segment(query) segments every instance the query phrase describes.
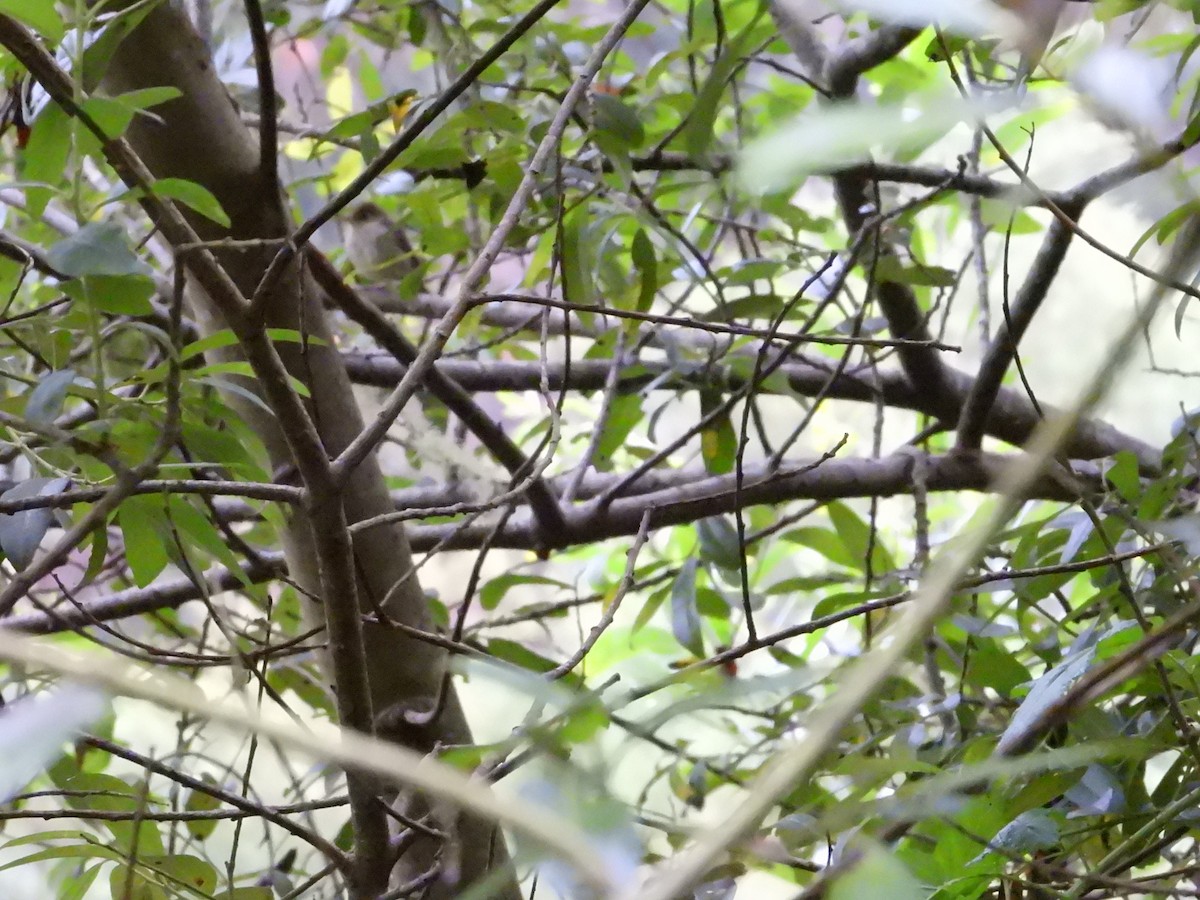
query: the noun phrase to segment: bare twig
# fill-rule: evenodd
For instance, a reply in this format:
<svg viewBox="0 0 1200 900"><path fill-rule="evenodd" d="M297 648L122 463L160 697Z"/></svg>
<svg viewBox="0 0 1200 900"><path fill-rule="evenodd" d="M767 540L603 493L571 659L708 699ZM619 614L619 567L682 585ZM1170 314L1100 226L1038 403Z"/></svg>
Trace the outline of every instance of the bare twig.
<svg viewBox="0 0 1200 900"><path fill-rule="evenodd" d="M543 174L577 105L582 101L588 88L604 61L650 0L633 0L598 44L568 92L537 148L513 197L482 250L463 276L457 301L433 329L401 382L384 403L377 417L339 455L333 465L337 477L344 478L373 450L412 396L466 314L478 304L477 291L529 202L536 182Z"/></svg>

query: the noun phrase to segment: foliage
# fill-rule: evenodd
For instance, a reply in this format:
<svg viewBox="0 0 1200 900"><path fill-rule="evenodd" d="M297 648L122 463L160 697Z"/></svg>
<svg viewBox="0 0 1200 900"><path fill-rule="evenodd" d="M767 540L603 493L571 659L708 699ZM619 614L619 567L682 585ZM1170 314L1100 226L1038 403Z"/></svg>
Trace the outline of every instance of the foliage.
<svg viewBox="0 0 1200 900"><path fill-rule="evenodd" d="M541 896L720 896L1079 897L1187 895L1198 870L1195 634L1196 422L1185 412L1166 442L1114 429L1092 411L1159 305L1174 303L1176 338L1188 342L1197 241L1186 161L1196 138L1196 3L1113 2L841 3L664 0L656 5L350 2L194 4L192 19L247 131L267 141L254 203L228 187L236 161L216 110L192 180L146 151L191 95L174 83L130 88L115 60L133 28L158 28L167 6L0 0L0 65L11 82L0 254L0 456L9 480L0 499L6 769L0 873L24 872L60 897L372 897L369 770L438 797L391 847L409 851L433 830L440 846L393 895L503 896L504 873L459 867L454 804L506 826L524 888ZM1055 347L1079 398L1052 409L1022 367L1043 304L1067 302L1062 259L1084 243L1130 270L1138 315L1095 373L1074 360L1070 343L1102 340L1086 318ZM395 583L427 587L426 609L397 613L366 601L376 568L408 564L402 532L371 552L365 536L384 529L352 506L375 451L417 567ZM393 282L353 272L334 217L370 197L404 230L412 258ZM379 707L379 670L404 670L407 645L449 649L451 677L420 706ZM1055 178L1028 173L1092 115L1122 137L1125 159L1098 174L1083 153ZM1087 210L1134 180L1154 224L1134 247L1108 246L1090 232ZM363 449L323 431L321 353L356 384L335 403L364 409ZM478 743L421 730L443 713L452 680L478 723ZM335 267L257 225L278 178L292 226ZM33 70L24 29L36 32L71 91ZM410 752L337 737L331 723L371 730ZM394 614L390 651L362 636ZM297 309L317 291L334 330ZM290 290L292 321L261 313ZM155 161L145 181L120 147ZM103 709L80 679L122 698ZM221 306L225 281L243 306ZM181 238L192 227L211 256Z"/></svg>

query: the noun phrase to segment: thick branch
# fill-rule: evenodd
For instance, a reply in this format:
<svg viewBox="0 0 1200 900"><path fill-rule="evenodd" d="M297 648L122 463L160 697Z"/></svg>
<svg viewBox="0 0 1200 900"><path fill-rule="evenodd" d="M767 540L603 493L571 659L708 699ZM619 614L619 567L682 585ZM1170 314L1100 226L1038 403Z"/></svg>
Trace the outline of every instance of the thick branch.
<svg viewBox="0 0 1200 900"><path fill-rule="evenodd" d="M274 415L266 414L257 404L235 401L247 423L262 436L275 467L295 466L309 495L308 513L318 515L320 522L291 509L282 534L294 578L327 607L313 612L332 629L347 629L330 639L340 711L360 718L379 706L433 694L439 686L442 654L397 634L370 627L359 639L362 605L389 597L388 614L420 627L429 613L418 582L406 577L411 567L402 531L377 528L355 540L351 559L338 512L353 522L387 511L389 500L375 460L367 461L345 484L331 484L328 458L347 444L362 424L317 297L320 292L293 266L262 297L252 316L244 298L253 293L277 247L287 239L292 225L277 184L263 185L258 151L213 70L211 56L177 5L156 5L120 45L106 72L106 87L113 94L172 84L180 96L156 108L156 116L136 118L126 133L154 174L135 167L124 140L107 142L105 153L125 182L146 185L156 176L185 178L203 185L215 195L233 223L228 229L194 216L194 230L148 191L146 203L165 238L176 246L200 240L252 239L250 246L221 246L219 266L208 252L191 254L189 267L202 289L191 296L207 331L230 327L256 374L255 384ZM353 773L349 777L363 896L382 887L377 876L390 854L374 781ZM464 874L472 880L507 864L505 851L465 847ZM456 698L449 699L438 736L453 744L471 740ZM276 346L267 336L266 327L290 328L314 339L301 345ZM361 691L363 665L370 665L370 699L342 695ZM294 377L306 383L312 395L302 403L291 385ZM50 92L70 111L72 98L69 90ZM518 897L514 878L500 892ZM370 720L346 723L370 732Z"/></svg>
<svg viewBox="0 0 1200 900"><path fill-rule="evenodd" d="M899 55L920 33L923 29L897 26L885 26L851 41L841 48L826 65L825 79L834 98L845 98L854 94L859 76Z"/></svg>
<svg viewBox="0 0 1200 900"><path fill-rule="evenodd" d="M604 360L573 360L569 367L562 363L443 360L436 367L468 391L537 391L544 371L551 390L589 391L602 389L611 363ZM902 373L884 371L878 375L865 371L844 373L830 381L830 370L804 361L792 361L779 368L790 389L802 395L869 403L881 401L887 406L915 411L936 417L942 406L914 387ZM744 375L734 368L713 364L693 378L686 372L673 371L668 362L638 361L621 380L621 391L640 391L653 382L662 390L710 389L715 382L734 392L745 385ZM1067 446L1068 457L1086 459L1110 456L1122 451L1134 453L1143 471L1155 472L1160 462L1158 449L1105 423L1090 419L1082 421ZM1041 418L1024 391L1001 387L996 392L985 426L987 434L1019 447L1029 439ZM384 388L394 387L405 370L389 358L374 354L346 353L343 357L353 380ZM946 374L948 388L957 406L966 398L974 381L967 375L948 367ZM766 381L756 389L761 393L772 393L774 382ZM1053 407L1043 406L1043 412L1053 412Z"/></svg>
<svg viewBox="0 0 1200 900"><path fill-rule="evenodd" d="M825 77L834 100L848 100L855 95L859 76L902 51L921 31L910 28L884 27L848 44L827 65ZM951 420L957 413L946 367L937 351L930 347L902 346L898 352L902 365L911 383L924 393L939 419ZM887 281L879 281L872 285L893 337L915 341L927 341L930 336L923 313L915 295L908 285ZM862 166L834 174L832 178L840 210L850 234L858 235L879 205L875 183ZM889 251L880 242L876 252L883 258Z"/></svg>
<svg viewBox="0 0 1200 900"><path fill-rule="evenodd" d="M744 471L740 489L735 475L712 477L689 469L647 475L650 490L614 500L604 506L586 505L570 510L560 546L636 535L647 510L652 512L651 527L658 528L682 524L760 504L775 505L792 501L845 499L910 495L919 490L955 493L965 491L988 492L1010 457L987 453L953 454L927 457L924 488L919 487L913 475L914 453L900 453L877 459L830 459L773 473L753 468ZM205 594L184 578L143 589L130 589L84 604L84 611L67 608L14 616L4 620L4 628L41 633L54 633L179 605L217 590L236 590L243 584L237 575L218 568L206 578ZM535 518L526 510L519 510L496 532L490 524L476 524L464 529L454 524L409 527L411 547L421 552L436 549L475 550L487 542L496 547L534 551L541 546L542 537ZM1078 498L1078 486L1047 475L1034 484L1030 498L1069 502ZM278 576L284 565L281 554L265 553L258 564L244 566L243 575L253 583ZM602 495L625 475L591 475L583 482L581 493L592 497ZM1085 490L1099 489L1104 484L1095 465L1075 462L1073 472ZM428 504L451 499L428 497Z"/></svg>

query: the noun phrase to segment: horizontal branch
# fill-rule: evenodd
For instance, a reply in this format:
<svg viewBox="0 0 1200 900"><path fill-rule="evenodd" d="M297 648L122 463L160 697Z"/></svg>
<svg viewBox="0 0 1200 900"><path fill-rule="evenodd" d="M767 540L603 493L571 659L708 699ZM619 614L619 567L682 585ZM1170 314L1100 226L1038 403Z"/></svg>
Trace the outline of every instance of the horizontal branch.
<svg viewBox="0 0 1200 900"><path fill-rule="evenodd" d="M285 574L286 566L282 551L260 552L258 561L244 563L237 571L217 566L204 576L203 590L193 579L184 577L162 581L144 588L131 588L76 605L64 603L54 609L9 616L3 620L3 628L37 634L49 634L77 630L95 624L180 606L184 603L217 593L242 589L247 584L260 584Z"/></svg>
<svg viewBox="0 0 1200 900"><path fill-rule="evenodd" d="M1031 192L1018 181L935 166L885 162L867 162L827 174L851 173L870 181L909 185L916 187L937 188L968 195L1002 200L1016 207L1048 207L1094 200L1139 177L1160 168L1194 144L1194 140L1178 137L1137 155L1089 178L1069 189ZM663 151L649 156L634 158L632 162L635 171L703 171L713 175L722 175L734 167L735 161L731 156L712 154L701 162L683 153Z"/></svg>
<svg viewBox="0 0 1200 900"><path fill-rule="evenodd" d="M292 504L299 504L304 495L300 488L282 484L194 479L147 479L129 490L129 495L177 494L216 497L237 497L239 501L254 500ZM110 491L110 487L98 486L66 490L52 494L38 495L9 499L0 499L0 514L11 514L27 510L44 508L65 509L80 503L92 503L100 500Z"/></svg>
<svg viewBox="0 0 1200 900"><path fill-rule="evenodd" d="M558 362L535 362L442 360L436 367L468 391L538 391L544 371L551 391L590 391L603 389L612 362L606 360L573 360L569 366ZM790 390L808 397L820 395L830 399L874 403L880 399L886 406L937 416L938 408L925 393L916 390L901 372L884 372L877 376L869 372L843 373L830 381L830 370L800 359L779 368ZM728 366L713 365L693 374L672 369L668 361L632 362L620 381L621 391L639 391L662 378L658 385L663 390L711 388L715 382L733 391L745 385L745 377ZM1158 449L1105 423L1093 420L1082 421L1065 449L1070 458L1095 459L1125 451L1133 453L1144 471L1154 471L1159 465ZM1000 387L986 422L986 434L1016 446L1024 445L1040 421L1037 411L1022 392ZM342 356L351 378L359 383L386 388L395 386L404 370L391 356L374 353L346 353ZM960 405L971 389L971 378L955 369L947 367L947 380ZM759 386L759 393L769 394L778 390L770 379ZM1048 415L1054 413L1053 407L1043 406Z"/></svg>
<svg viewBox="0 0 1200 900"><path fill-rule="evenodd" d="M683 524L757 505L770 505L803 500L830 500L911 495L917 489L913 471L918 452L903 452L880 458L829 459L805 465L791 465L775 473L745 471L740 488L734 474L697 479L696 473L681 472L678 484L652 492L620 498L605 507L585 506L568 514L571 542L635 535L647 509L653 510L651 528ZM1001 455L981 453L927 456L924 475L926 490L937 492L989 492L1010 459ZM1040 479L1029 496L1041 499L1069 502L1079 499L1079 487L1049 476ZM493 543L498 547L526 547L532 530L527 516L514 517ZM1100 483L1095 467L1082 462L1077 473L1098 488ZM458 542L451 537L448 547L455 550ZM427 526L430 531L446 526Z"/></svg>
<svg viewBox="0 0 1200 900"><path fill-rule="evenodd" d="M559 538L557 549L636 534L648 510L652 529L678 525L756 505L808 500L827 500L912 495L918 488L912 472L918 454L906 452L875 459L828 459L774 472L746 470L740 490L733 475L708 477L691 469L651 474L654 490L617 499L608 504L584 503L567 511L567 529ZM145 588L127 589L79 606L15 615L4 620L4 628L42 634L81 629L93 624L179 606L210 593L241 588L245 582L260 583L283 575L285 566L281 552L263 552L257 562L243 564L239 573L217 566L206 577L203 593L190 579L175 579ZM465 527L454 524L408 526L410 542L415 551L478 549L486 543L491 547L535 551L546 543L527 507L515 512L497 532L493 524L481 522ZM989 492L1009 458L988 453L954 454L927 457L923 474L926 490L941 492ZM1030 489L1030 498L1069 502L1077 499L1079 487L1061 478L1045 476ZM1103 486L1098 469L1089 463L1075 463L1073 473L1087 491ZM590 496L598 496L622 475L588 477L584 486Z"/></svg>

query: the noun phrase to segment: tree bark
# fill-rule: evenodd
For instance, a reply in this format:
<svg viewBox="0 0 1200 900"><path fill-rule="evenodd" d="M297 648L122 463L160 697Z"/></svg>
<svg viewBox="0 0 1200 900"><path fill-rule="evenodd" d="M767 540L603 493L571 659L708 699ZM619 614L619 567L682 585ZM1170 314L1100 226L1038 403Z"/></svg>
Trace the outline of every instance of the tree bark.
<svg viewBox="0 0 1200 900"><path fill-rule="evenodd" d="M134 120L126 136L157 178L176 177L196 182L213 193L232 220L229 229L194 214L188 218L204 240L265 240L286 238L293 226L279 187L261 177L256 137L244 127L234 104L216 76L209 51L184 14L172 4L159 4L122 42L102 79L103 90L112 94L165 85L177 87L183 95ZM346 371L334 347L322 292L297 263L267 299L263 310L266 327L294 329L313 340L278 345L289 372L311 390L310 413L331 458L341 451L362 429L363 421ZM397 711L431 708L441 686L446 657L440 649L410 639L384 625L363 625L371 707L377 721L397 721ZM380 604L389 617L423 630L431 627L424 594L411 568L411 556L403 525L364 530L353 539L360 613L369 613ZM453 854L461 882L470 883L503 869L503 883L491 897L521 898L502 838L490 823L465 816L457 825ZM320 596L319 560L311 523L301 507L288 508L282 539L290 576L314 597ZM342 503L349 524L394 510L379 467L372 457L359 466L346 483ZM440 744L471 743L472 737L456 695L450 686L440 715L425 729L395 729L380 735L424 751ZM217 249L217 258L246 297L251 297L276 247ZM287 471L293 462L273 417L261 407L232 395L227 399L262 438L275 471ZM433 863L439 849L431 845L407 852L395 876L401 880L418 875ZM198 288L190 287L188 300L206 335L226 326ZM347 598L325 597L322 603L308 602L311 616L325 622L326 606ZM427 896L452 897L459 889L444 880Z"/></svg>

